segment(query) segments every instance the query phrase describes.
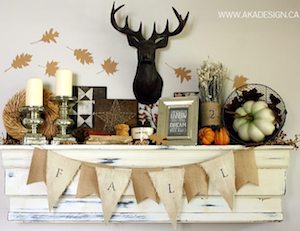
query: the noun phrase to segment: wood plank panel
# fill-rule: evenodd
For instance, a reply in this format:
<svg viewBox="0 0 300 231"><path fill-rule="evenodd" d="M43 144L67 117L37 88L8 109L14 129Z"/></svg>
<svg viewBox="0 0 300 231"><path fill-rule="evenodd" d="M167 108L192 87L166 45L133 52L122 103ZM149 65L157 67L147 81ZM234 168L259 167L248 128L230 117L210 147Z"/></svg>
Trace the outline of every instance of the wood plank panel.
<svg viewBox="0 0 300 231"><path fill-rule="evenodd" d="M178 223L255 223L281 221L284 219L282 213L273 213L205 213L181 213L179 216ZM60 223L103 223L103 214L99 213L31 213L9 212L8 217L9 221L33 222ZM170 223L170 222L166 213L160 213L162 214L154 213L139 213L135 214L125 213L117 213L112 216L110 223Z"/></svg>
<svg viewBox="0 0 300 231"><path fill-rule="evenodd" d="M235 203L233 211L231 211L228 205L222 197L218 196L210 196L206 198L199 197L195 198L188 204L186 198L183 198L182 203L182 212L187 213L194 213L198 212L205 213L227 213L234 212L232 213L247 212L282 212L281 201L281 197L268 197L254 196L250 197L242 196L236 196ZM55 213L76 212L82 212L89 213L98 212L102 213L101 201L99 198L93 197L79 199L72 197L63 196L60 200L56 207L51 211ZM26 197L10 197L10 212L34 212L38 213L43 212L49 212L47 197ZM146 200L139 204L137 204L135 198L132 196L126 196L118 203L118 207L115 212L120 213L124 212L129 213L162 213L166 212L162 204L156 204L154 201Z"/></svg>

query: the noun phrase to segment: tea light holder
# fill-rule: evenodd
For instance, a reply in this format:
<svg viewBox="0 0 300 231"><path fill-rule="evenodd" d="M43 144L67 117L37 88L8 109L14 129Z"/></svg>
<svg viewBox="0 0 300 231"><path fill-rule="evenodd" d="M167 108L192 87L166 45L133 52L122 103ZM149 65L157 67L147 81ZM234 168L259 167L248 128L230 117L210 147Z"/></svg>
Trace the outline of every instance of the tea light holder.
<svg viewBox="0 0 300 231"><path fill-rule="evenodd" d="M43 123L43 119L41 118L41 114L44 110L44 107L40 106L24 106L22 107L21 107L20 111L26 113L26 116L22 121L24 125L27 129L27 131L22 141L23 144L28 145L40 145L47 144L48 142L45 136L38 132L38 126Z"/></svg>
<svg viewBox="0 0 300 231"><path fill-rule="evenodd" d="M69 114L70 104L76 101L77 97L63 96L56 96L51 98L51 100L59 104L59 118L55 120L54 125L58 126L59 130L58 134L55 136L51 142L51 144L60 144L68 142L76 142L76 140L72 135L67 133L67 128L74 124L73 120L69 118Z"/></svg>

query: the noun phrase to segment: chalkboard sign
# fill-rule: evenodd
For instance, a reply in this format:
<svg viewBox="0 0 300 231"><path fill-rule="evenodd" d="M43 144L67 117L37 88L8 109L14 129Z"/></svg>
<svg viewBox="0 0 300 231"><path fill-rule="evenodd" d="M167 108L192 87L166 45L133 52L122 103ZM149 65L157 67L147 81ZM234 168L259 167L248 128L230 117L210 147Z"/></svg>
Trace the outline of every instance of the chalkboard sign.
<svg viewBox="0 0 300 231"><path fill-rule="evenodd" d="M187 136L188 134L188 108L186 107L182 108L170 108L169 113L168 133L168 136Z"/></svg>

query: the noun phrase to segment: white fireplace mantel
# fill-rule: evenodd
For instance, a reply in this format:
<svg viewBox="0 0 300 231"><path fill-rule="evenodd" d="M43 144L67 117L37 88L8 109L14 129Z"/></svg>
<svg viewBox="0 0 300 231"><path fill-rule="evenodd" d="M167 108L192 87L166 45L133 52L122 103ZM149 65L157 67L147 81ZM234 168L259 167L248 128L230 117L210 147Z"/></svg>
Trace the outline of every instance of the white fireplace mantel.
<svg viewBox="0 0 300 231"><path fill-rule="evenodd" d="M0 149L5 170L5 193L10 201L10 207L8 213L8 220L20 222L54 222L103 223L103 217L100 199L95 196L84 198L75 198L78 175L68 188L53 211L49 212L48 207L46 186L42 183L37 183L26 185L33 149L37 147L50 150L70 158L77 160L123 167L163 167L178 166L205 161L223 154L228 153L228 151L244 149L245 147L236 145L216 146L145 146L123 145L54 145L36 146L14 145L1 145ZM233 212L219 193L210 187L208 197L196 197L189 203L184 199L183 209L178 217L178 223L239 223L279 221L283 220L282 198L286 192L286 174L289 162L290 146L262 146L254 148L259 178L259 186L249 184L243 187L236 193ZM130 185L118 205L117 209L112 217L111 222L132 223L162 223L169 222L168 216L162 204L157 204L149 199L137 205L133 193L132 184Z"/></svg>

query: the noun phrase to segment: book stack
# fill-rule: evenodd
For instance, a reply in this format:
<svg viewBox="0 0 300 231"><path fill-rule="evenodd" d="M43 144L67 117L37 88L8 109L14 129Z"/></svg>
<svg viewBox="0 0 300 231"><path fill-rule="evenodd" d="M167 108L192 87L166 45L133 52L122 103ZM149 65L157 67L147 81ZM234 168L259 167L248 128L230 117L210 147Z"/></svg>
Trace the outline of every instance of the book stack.
<svg viewBox="0 0 300 231"><path fill-rule="evenodd" d="M86 140L85 143L86 144L132 144L132 138L131 136L127 136L109 135L89 135Z"/></svg>

